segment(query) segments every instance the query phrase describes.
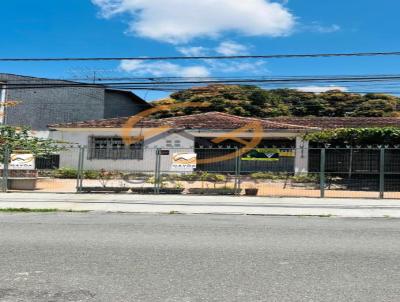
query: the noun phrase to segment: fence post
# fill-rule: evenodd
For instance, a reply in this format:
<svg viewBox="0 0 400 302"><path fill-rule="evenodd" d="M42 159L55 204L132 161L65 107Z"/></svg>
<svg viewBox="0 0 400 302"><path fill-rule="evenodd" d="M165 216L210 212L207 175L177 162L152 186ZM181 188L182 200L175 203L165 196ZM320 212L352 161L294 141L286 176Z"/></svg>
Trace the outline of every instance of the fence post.
<svg viewBox="0 0 400 302"><path fill-rule="evenodd" d="M380 150L380 165L379 190L379 198L382 199L384 198L385 184L385 150L386 149L382 148Z"/></svg>
<svg viewBox="0 0 400 302"><path fill-rule="evenodd" d="M8 190L8 179L9 167L9 163L10 151L8 147L6 147L3 154L3 178L2 176L3 183L2 190L3 192L7 192Z"/></svg>
<svg viewBox="0 0 400 302"><path fill-rule="evenodd" d="M154 184L154 194L159 194L160 192L160 176L161 158L161 152L159 148L157 148L156 151L156 160L155 165Z"/></svg>
<svg viewBox="0 0 400 302"><path fill-rule="evenodd" d="M326 155L326 149L324 148L321 149L320 169L320 197L323 198L325 197L325 173Z"/></svg>
<svg viewBox="0 0 400 302"><path fill-rule="evenodd" d="M80 181L80 189L82 192L83 183L84 171L85 155L85 151L86 147L84 145L82 148L82 154L81 169L81 173L82 173Z"/></svg>
<svg viewBox="0 0 400 302"><path fill-rule="evenodd" d="M78 156L79 156L78 162L77 181L77 192L80 193L82 192L83 180L83 175L84 161L85 149L83 146L79 146Z"/></svg>
<svg viewBox="0 0 400 302"><path fill-rule="evenodd" d="M235 160L236 158L235 165L235 182L234 187L235 193L236 195L240 195L240 191L241 181L240 182L241 176L241 158L240 153L237 147L236 148L236 155Z"/></svg>

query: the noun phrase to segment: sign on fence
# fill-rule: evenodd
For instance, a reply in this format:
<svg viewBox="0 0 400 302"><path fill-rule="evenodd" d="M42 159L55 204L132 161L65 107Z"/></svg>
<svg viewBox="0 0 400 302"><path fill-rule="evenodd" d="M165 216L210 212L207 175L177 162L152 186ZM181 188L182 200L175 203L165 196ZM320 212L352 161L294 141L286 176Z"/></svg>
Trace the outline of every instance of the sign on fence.
<svg viewBox="0 0 400 302"><path fill-rule="evenodd" d="M196 168L197 164L197 154L195 153L174 153L172 157L172 168Z"/></svg>
<svg viewBox="0 0 400 302"><path fill-rule="evenodd" d="M10 158L10 162L8 168L10 170L35 170L35 159L34 155L30 154L11 154ZM4 169L4 165L0 163L0 169Z"/></svg>
<svg viewBox="0 0 400 302"><path fill-rule="evenodd" d="M262 148L258 149L254 149L249 152L242 157L242 160L247 161L279 161L280 158L279 149L271 149Z"/></svg>
<svg viewBox="0 0 400 302"><path fill-rule="evenodd" d="M276 148L257 148L259 149L254 149L249 152L242 157L243 162L244 161L269 161L273 162L275 161L279 161L281 157L293 157L295 156L295 152L291 150L283 150Z"/></svg>

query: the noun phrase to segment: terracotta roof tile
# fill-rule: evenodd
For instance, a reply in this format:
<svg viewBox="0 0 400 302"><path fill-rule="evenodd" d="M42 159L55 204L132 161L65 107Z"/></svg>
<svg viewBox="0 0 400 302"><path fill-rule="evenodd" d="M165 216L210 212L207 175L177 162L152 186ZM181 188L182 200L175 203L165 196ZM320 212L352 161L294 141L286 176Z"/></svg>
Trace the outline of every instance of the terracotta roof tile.
<svg viewBox="0 0 400 302"><path fill-rule="evenodd" d="M394 117L385 117L381 118L369 117L340 118L322 117L308 117L304 118L294 117L285 117L264 119L245 117L241 117L219 112L210 112L206 113L160 119L152 119L148 118L141 121L134 128L153 128L166 125L176 129L199 129L222 130L231 130L241 128L252 122L260 121L264 129L277 130L325 129L338 128L377 127L384 127L389 126L400 127L400 118ZM50 125L49 128L57 129L58 128L122 128L130 117L122 117L108 119L87 121Z"/></svg>
<svg viewBox="0 0 400 302"><path fill-rule="evenodd" d="M400 127L400 118L396 117L301 117L303 118L295 117L282 117L278 118L273 118L268 120L273 121L280 123L291 123L299 126L316 127L323 129L348 128L380 127Z"/></svg>

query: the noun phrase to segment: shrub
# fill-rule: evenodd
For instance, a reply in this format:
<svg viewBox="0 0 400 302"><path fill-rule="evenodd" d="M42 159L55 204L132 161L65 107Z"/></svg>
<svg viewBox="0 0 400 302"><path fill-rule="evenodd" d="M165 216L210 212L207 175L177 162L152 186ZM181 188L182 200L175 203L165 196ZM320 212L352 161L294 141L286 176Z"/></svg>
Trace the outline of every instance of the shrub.
<svg viewBox="0 0 400 302"><path fill-rule="evenodd" d="M309 175L295 175L291 177L291 181L295 183L315 183L319 182L319 176L317 175L307 174Z"/></svg>
<svg viewBox="0 0 400 302"><path fill-rule="evenodd" d="M99 171L89 170L88 171L84 171L83 174L85 179L99 179L100 175L100 172Z"/></svg>
<svg viewBox="0 0 400 302"><path fill-rule="evenodd" d="M200 180L200 175L197 173L193 173L191 174L187 174L179 175L178 179L181 181L193 181Z"/></svg>
<svg viewBox="0 0 400 302"><path fill-rule="evenodd" d="M64 167L58 169L54 171L52 176L56 178L65 179L73 179L77 178L78 173L77 169L68 167ZM100 173L99 171L91 170L86 170L88 171L83 171L83 177L86 179L99 179L100 177Z"/></svg>
<svg viewBox="0 0 400 302"><path fill-rule="evenodd" d="M195 173L178 175L180 174L163 174L162 176L163 180L168 181L199 181L220 182L225 182L227 178L225 175L221 174L212 173L204 172L197 172Z"/></svg>
<svg viewBox="0 0 400 302"><path fill-rule="evenodd" d="M253 179L258 180L281 180L288 179L292 181L294 183L314 183L319 181L319 179L318 175L309 174L295 175L290 175L290 176L286 173L261 172L256 172L258 173L253 173L249 176Z"/></svg>
<svg viewBox="0 0 400 302"><path fill-rule="evenodd" d="M63 167L65 168L60 168L56 170L55 170L53 175L55 178L66 179L72 179L77 178L77 175L78 173L76 169L67 167Z"/></svg>

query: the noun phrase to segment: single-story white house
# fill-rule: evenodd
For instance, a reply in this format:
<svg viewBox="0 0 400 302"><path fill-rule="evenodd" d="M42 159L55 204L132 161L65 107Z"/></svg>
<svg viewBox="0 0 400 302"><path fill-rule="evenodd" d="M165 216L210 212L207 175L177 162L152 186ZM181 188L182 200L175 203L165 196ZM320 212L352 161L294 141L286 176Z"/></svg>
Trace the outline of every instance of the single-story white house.
<svg viewBox="0 0 400 302"><path fill-rule="evenodd" d="M379 118L306 118L288 117L263 119L257 118L241 117L219 112L208 112L199 114L159 119L144 118L130 129L125 130L129 117L116 118L49 125L51 138L86 147L84 169L97 170L101 169L127 171L154 171L156 164L156 148L164 150L161 156L161 170L166 172L176 170L172 165L172 158L175 153L196 153L199 159L205 159L232 154L232 150L249 146L250 142L258 140L257 148L280 150L282 156L276 161L242 162L241 171L256 171L293 172L300 173L307 172L309 167L308 142L303 140L304 135L308 132L331 128L375 127L393 126L400 127L400 119L395 117ZM226 160L200 164L196 169L214 172L234 172L235 159L231 158ZM78 148L60 153L60 167L78 167ZM127 136L137 139L134 144L126 144L122 137ZM160 127L168 127L167 131L159 132Z"/></svg>

